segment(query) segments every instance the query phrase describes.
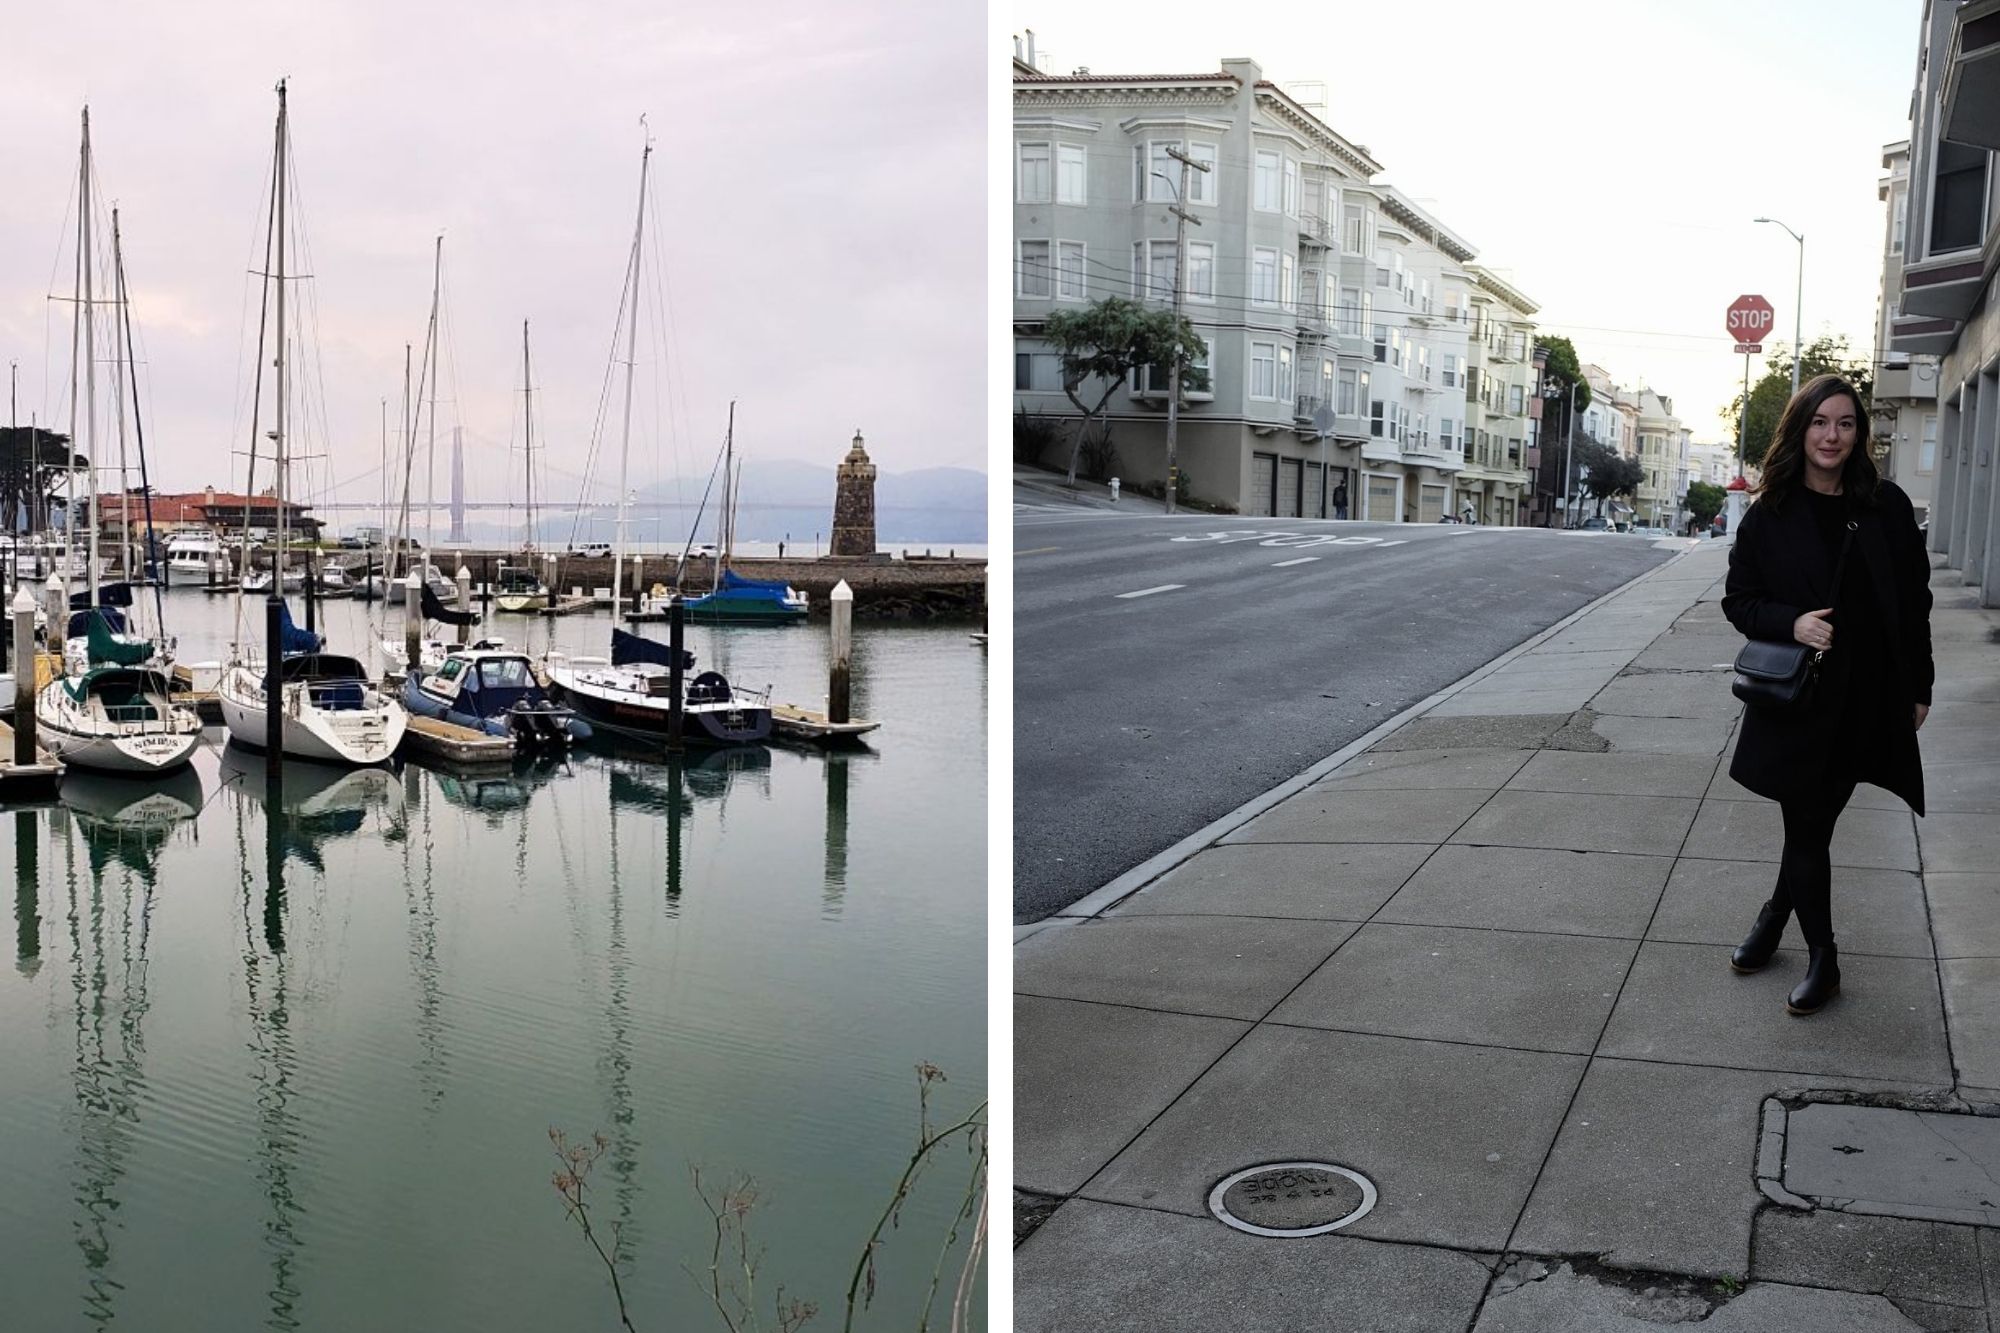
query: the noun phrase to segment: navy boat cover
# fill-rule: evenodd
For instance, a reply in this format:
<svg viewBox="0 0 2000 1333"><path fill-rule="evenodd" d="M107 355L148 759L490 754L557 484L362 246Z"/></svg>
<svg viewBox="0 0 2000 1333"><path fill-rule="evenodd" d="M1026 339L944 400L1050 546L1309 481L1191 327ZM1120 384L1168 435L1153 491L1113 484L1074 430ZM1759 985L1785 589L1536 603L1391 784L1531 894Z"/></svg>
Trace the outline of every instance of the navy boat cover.
<svg viewBox="0 0 2000 1333"><path fill-rule="evenodd" d="M672 667L671 645L648 639L613 627L612 660L614 665L649 663ZM693 654L683 650L681 666L685 670L691 668L694 661Z"/></svg>

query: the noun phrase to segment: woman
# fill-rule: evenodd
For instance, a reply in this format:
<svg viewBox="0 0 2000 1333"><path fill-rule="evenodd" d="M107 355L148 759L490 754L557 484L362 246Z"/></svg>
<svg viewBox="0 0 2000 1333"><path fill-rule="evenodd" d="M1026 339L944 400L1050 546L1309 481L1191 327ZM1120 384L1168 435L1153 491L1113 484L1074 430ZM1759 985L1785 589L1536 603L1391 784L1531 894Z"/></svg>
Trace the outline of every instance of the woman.
<svg viewBox="0 0 2000 1333"><path fill-rule="evenodd" d="M1928 560L1908 496L1879 476L1868 452L1868 420L1855 390L1837 375L1819 375L1800 388L1787 405L1732 550L1722 610L1748 638L1801 644L1826 653L1811 701L1798 712L1747 706L1729 775L1747 789L1781 803L1785 840L1776 887L1730 964L1737 972L1755 972L1769 962L1794 911L1809 950L1806 977L1788 996L1787 1011L1800 1016L1815 1013L1838 993L1840 977L1830 911L1830 838L1857 782L1873 783L1902 798L1919 817L1925 812L1917 734L1928 712L1933 681ZM1838 589L1832 586L1844 544L1848 552Z"/></svg>

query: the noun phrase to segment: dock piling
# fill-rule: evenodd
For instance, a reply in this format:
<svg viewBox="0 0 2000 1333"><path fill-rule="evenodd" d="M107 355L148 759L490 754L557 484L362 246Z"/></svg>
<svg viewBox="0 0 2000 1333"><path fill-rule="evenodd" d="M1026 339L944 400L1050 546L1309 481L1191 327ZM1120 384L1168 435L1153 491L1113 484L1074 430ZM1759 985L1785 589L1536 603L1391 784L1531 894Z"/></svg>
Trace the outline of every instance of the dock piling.
<svg viewBox="0 0 2000 1333"><path fill-rule="evenodd" d="M265 602L266 668L265 675L265 744L267 784L274 787L281 782L283 746L282 667L283 656L282 621L285 604L281 595L282 564L274 569L272 592Z"/></svg>
<svg viewBox="0 0 2000 1333"><path fill-rule="evenodd" d="M831 660L829 674L827 719L833 723L847 723L850 719L850 684L852 639L853 591L843 578L837 583L830 596L831 614Z"/></svg>
<svg viewBox="0 0 2000 1333"><path fill-rule="evenodd" d="M31 767L37 763L35 697L36 671L34 636L35 600L23 587L12 601L13 629L13 649L15 664L14 737L13 761L16 766Z"/></svg>
<svg viewBox="0 0 2000 1333"><path fill-rule="evenodd" d="M457 610L463 613L470 613L472 604L471 588L472 580L471 570L462 562L456 571L455 580L457 587ZM457 646L464 647L469 641L468 637L469 629L462 624L458 629Z"/></svg>
<svg viewBox="0 0 2000 1333"><path fill-rule="evenodd" d="M406 617L405 638L407 662L406 669L409 679L414 679L420 674L423 618L421 604L422 574L414 569L407 577L405 583L405 597Z"/></svg>
<svg viewBox="0 0 2000 1333"><path fill-rule="evenodd" d="M685 608L678 594L670 594L669 626L670 691L667 748L670 753L677 754L684 748L684 646Z"/></svg>

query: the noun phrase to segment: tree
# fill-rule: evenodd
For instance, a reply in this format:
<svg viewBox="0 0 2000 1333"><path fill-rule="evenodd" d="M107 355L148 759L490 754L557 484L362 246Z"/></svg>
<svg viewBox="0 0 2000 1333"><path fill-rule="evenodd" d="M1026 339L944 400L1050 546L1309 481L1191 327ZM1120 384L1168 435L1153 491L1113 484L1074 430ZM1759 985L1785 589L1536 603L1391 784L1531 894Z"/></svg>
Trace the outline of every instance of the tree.
<svg viewBox="0 0 2000 1333"><path fill-rule="evenodd" d="M1782 413L1791 396L1792 355L1784 344L1777 344L1766 362L1766 370L1751 388L1747 431L1742 433L1743 464L1757 467L1774 440ZM1801 386L1823 372L1839 374L1855 385L1863 399L1858 405L1864 416L1869 410L1872 393L1872 367L1867 356L1853 353L1845 336L1827 334L1809 343L1799 361ZM1735 439L1743 413L1741 396L1720 414Z"/></svg>
<svg viewBox="0 0 2000 1333"><path fill-rule="evenodd" d="M1643 478L1643 469L1637 460L1623 457L1611 448L1587 437L1580 437L1576 443L1573 462L1575 477L1581 480L1581 490L1598 501L1596 512L1601 516L1605 501L1619 495L1633 495Z"/></svg>
<svg viewBox="0 0 2000 1333"><path fill-rule="evenodd" d="M1697 481L1690 484L1685 499L1686 506L1697 527L1707 527L1725 505L1727 493L1723 487L1710 483Z"/></svg>
<svg viewBox="0 0 2000 1333"><path fill-rule="evenodd" d="M1152 308L1124 299L1111 296L1082 309L1053 312L1044 322L1042 336L1059 354L1064 392L1084 417L1072 441L1066 483L1075 485L1078 458L1086 433L1098 422L1101 441L1109 436L1109 420L1097 421L1110 399L1134 371L1149 367L1170 367L1178 356L1182 367L1181 386L1184 393L1206 387L1206 375L1192 364L1205 354L1205 345L1186 318L1177 319L1171 310ZM1079 392L1087 380L1102 379L1104 388L1094 405L1087 405Z"/></svg>
<svg viewBox="0 0 2000 1333"><path fill-rule="evenodd" d="M52 509L67 503L55 497L55 491L65 485L73 461L79 469L89 464L81 455L72 456L67 435L45 429L26 427L0 427L0 526L10 533L28 527L48 527Z"/></svg>
<svg viewBox="0 0 2000 1333"><path fill-rule="evenodd" d="M1540 389L1544 394L1540 433L1541 459L1536 478L1537 492L1558 497L1565 490L1565 448L1571 440L1570 419L1573 390L1575 410L1580 413L1592 403L1591 390L1571 341L1562 335L1540 338L1537 345L1545 351L1544 376ZM1573 487L1582 456L1572 449L1568 482ZM1573 437L1579 450L1588 437L1579 432Z"/></svg>

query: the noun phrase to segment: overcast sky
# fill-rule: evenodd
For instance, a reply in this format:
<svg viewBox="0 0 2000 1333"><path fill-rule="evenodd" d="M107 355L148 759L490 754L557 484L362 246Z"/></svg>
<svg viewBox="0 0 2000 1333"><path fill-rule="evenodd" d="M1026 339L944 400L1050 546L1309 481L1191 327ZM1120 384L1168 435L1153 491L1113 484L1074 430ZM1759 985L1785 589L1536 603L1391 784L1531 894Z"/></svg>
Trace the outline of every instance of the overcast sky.
<svg viewBox="0 0 2000 1333"><path fill-rule="evenodd" d="M19 362L19 419L66 425L71 306L73 228L80 108L89 103L99 189L120 206L154 485L169 490L238 486L249 429L235 399L251 368L256 306L245 275L261 248L278 79L286 76L325 400L325 459L311 485L343 479L346 499L376 496L382 398L399 414L404 342L424 340L435 236L445 234L445 304L451 332L439 426L464 425L469 493L476 499L518 496L522 319L532 320L537 440L549 444L544 494L574 504L605 372L637 204L643 112L654 140L654 226L673 342L653 339L635 413L633 480L710 468L730 397L739 399L737 441L752 457L838 462L857 426L883 469L985 465L985 31L977 7L888 0L830 6L794 0L748 6L597 0L580 7L488 0L472 3L281 5L177 3L14 6L6 22L7 77L0 81L5 177L0 193L0 370Z"/></svg>
<svg viewBox="0 0 2000 1333"><path fill-rule="evenodd" d="M1725 333L1724 310L1741 293L1764 294L1788 343L1794 326L1798 246L1780 228L1751 220L1774 216L1805 236L1803 338L1843 332L1860 355L1871 356L1886 207L1875 199L1883 144L1907 137L1922 0L1544 0L1540 3L1452 0L1421 4L1325 0L1309 5L1189 6L1007 0L1013 31L1034 28L1046 72L1177 73L1218 70L1223 57L1250 56L1274 82L1321 81L1327 122L1386 166L1380 178L1422 202L1540 305L1543 327L1570 336L1584 359L1668 395L1698 442L1724 437L1718 411L1739 393L1743 364Z"/></svg>

